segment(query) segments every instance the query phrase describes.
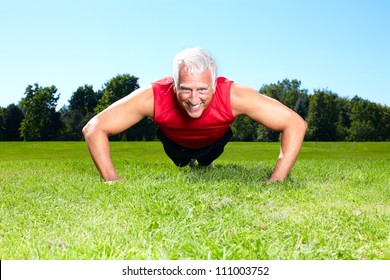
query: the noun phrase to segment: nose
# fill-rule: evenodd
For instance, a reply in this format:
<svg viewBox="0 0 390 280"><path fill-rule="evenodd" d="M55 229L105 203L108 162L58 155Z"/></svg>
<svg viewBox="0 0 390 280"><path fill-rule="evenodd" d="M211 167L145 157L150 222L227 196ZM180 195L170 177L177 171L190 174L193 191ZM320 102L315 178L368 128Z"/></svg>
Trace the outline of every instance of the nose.
<svg viewBox="0 0 390 280"><path fill-rule="evenodd" d="M197 104L197 102L199 99L199 95L197 91L195 90L193 90L190 97L190 102L193 104Z"/></svg>

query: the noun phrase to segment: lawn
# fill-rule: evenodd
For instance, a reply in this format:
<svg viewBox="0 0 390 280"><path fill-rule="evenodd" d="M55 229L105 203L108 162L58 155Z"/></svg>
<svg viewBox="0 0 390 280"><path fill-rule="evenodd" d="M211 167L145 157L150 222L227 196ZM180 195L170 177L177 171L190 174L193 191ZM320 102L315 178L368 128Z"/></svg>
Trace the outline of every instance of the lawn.
<svg viewBox="0 0 390 280"><path fill-rule="evenodd" d="M0 142L0 259L203 259L266 259L273 260L312 259L390 259L390 143L304 143L299 159L287 181L266 186L265 182L271 172L278 154L278 143L229 143L224 153L212 169L188 168L176 168L164 154L159 142L111 142L112 156L119 173L127 183L108 185L101 181L83 142Z"/></svg>

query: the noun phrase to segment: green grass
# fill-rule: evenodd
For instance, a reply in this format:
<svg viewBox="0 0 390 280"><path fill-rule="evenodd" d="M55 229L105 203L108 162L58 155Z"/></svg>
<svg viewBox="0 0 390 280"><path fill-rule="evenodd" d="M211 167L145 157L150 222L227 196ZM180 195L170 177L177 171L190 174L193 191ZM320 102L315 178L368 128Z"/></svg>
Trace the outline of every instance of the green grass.
<svg viewBox="0 0 390 280"><path fill-rule="evenodd" d="M289 259L390 259L390 143L304 143L300 157L288 180L282 184L264 185L278 156L279 143L229 143L224 153L212 169L176 168L165 155L159 142L112 142L112 155L118 171L127 181L123 184L106 185L101 181L83 142L32 142L18 143L0 142L0 259Z"/></svg>

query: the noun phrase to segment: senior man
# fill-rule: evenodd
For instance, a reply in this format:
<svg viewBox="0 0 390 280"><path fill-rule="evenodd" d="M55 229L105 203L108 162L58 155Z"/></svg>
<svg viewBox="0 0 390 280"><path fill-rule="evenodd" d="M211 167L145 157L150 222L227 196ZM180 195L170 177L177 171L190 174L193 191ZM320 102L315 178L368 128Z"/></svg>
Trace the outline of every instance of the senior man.
<svg viewBox="0 0 390 280"><path fill-rule="evenodd" d="M157 134L163 145L165 151L169 158L179 167L194 165L196 160L200 166L210 166L222 153L232 134L230 126L238 115L244 115L268 128L282 133L280 153L273 171L267 182L282 181L287 177L295 162L301 148L307 126L304 120L296 113L276 100L258 93L253 89L235 83L223 77L217 77L217 66L214 60L207 52L200 48L189 48L178 53L173 60L173 76L164 78L138 89L127 96L116 102L90 120L82 130L91 156L102 178L107 182L115 182L121 180L116 171L111 158L108 136L121 133L146 117L151 117L158 127Z"/></svg>

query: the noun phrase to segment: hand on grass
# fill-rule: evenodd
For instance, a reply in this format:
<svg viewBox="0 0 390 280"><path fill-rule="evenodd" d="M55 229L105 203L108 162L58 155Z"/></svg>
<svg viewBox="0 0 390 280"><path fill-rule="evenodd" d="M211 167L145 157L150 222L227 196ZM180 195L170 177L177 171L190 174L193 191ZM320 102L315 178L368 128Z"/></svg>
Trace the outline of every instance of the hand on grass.
<svg viewBox="0 0 390 280"><path fill-rule="evenodd" d="M119 179L114 179L105 181L105 183L111 185L111 184L124 183L126 182L126 180L122 178L117 178Z"/></svg>
<svg viewBox="0 0 390 280"><path fill-rule="evenodd" d="M277 183L283 183L283 180L281 179L274 178L270 178L266 181L266 185L269 185Z"/></svg>

